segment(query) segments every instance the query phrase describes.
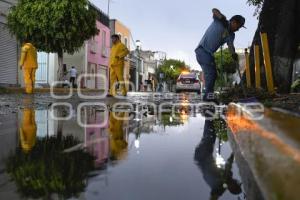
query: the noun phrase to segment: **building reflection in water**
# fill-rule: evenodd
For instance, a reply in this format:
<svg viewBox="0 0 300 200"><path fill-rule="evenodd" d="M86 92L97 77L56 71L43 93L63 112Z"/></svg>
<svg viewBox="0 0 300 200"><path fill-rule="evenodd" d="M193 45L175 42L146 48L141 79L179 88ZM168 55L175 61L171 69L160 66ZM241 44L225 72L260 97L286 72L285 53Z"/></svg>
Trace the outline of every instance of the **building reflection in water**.
<svg viewBox="0 0 300 200"><path fill-rule="evenodd" d="M95 158L95 165L99 168L104 167L104 164L106 164L109 158L109 137L107 129L109 124L108 120L107 120L104 112L88 107L86 109L87 119L87 123L88 125L92 125L91 127L87 127L85 131L85 145L89 153L92 154ZM104 124L103 126L99 126L99 124Z"/></svg>
<svg viewBox="0 0 300 200"><path fill-rule="evenodd" d="M162 121L158 121L157 116L146 113L136 118L141 120L130 119L130 113L124 112L110 112L106 117L104 112L93 107L86 107L81 111L86 114L83 117L88 125L95 125L84 128L80 127L76 121L76 116L73 116L71 120L65 121L58 121L48 118L48 111L35 111L32 109L33 99L24 99L24 108L22 112L19 129L20 143L20 147L15 150L14 154L9 157L6 168L11 178L16 184L19 191L26 197L32 197L37 198L51 196L53 192L63 198L68 198L76 195L84 191L91 172L105 174L105 168L110 164L114 165L127 158L129 149L134 146L137 150L141 147L140 138L143 134L147 134L154 133L154 129L161 126L181 126L185 124L192 113L189 107L185 106L181 106L175 114L169 113L162 114ZM226 190L223 186L227 183L229 191L234 192L231 188L233 182L231 170L233 157L228 158L228 163L224 169L217 168L213 156L213 150L216 137L210 127L212 122L206 121L204 136L195 154L195 159L200 168L203 172L205 180L212 188L212 194L216 194L220 195ZM69 113L63 109L59 109L54 111L56 116L65 117ZM135 134L136 137L129 137L129 134ZM40 118L46 119L35 119L36 114ZM95 172L94 169L101 169Z"/></svg>
<svg viewBox="0 0 300 200"><path fill-rule="evenodd" d="M87 107L86 110L87 118L87 122L90 126L86 128L85 133L85 146L89 152L95 157L95 163L98 168L102 168L105 167L105 164L111 161L114 161L126 159L127 153L128 141L127 143L128 130L125 128L128 127L129 117L129 113L121 112L110 112L108 116L105 116L105 113L96 109ZM103 126L99 126L99 124L104 124Z"/></svg>
<svg viewBox="0 0 300 200"><path fill-rule="evenodd" d="M208 184L211 189L211 195L210 199L213 200L219 199L224 193L227 189L230 193L238 195L242 192L241 185L238 181L233 178L232 167L234 159L233 153L228 158L224 166L218 165L218 160L213 156L215 144L217 136L213 120L205 120L205 124L204 128L203 137L201 140L200 144L196 147L195 152L194 158L196 163L202 172L204 180Z"/></svg>
<svg viewBox="0 0 300 200"><path fill-rule="evenodd" d="M48 130L36 128L39 126L36 122L35 116L35 112L32 108L33 101L32 97L24 100L24 108L22 111L20 126L20 146L16 148L6 160L6 171L16 186L20 195L26 198L41 198L52 199L54 193L60 199L66 199L77 195L84 191L89 177L89 173L94 170L94 157L81 148L66 153L65 150L79 145L82 141L72 135L66 135L62 133L64 129L58 126L56 134L43 134L42 138L36 131L48 131Z"/></svg>

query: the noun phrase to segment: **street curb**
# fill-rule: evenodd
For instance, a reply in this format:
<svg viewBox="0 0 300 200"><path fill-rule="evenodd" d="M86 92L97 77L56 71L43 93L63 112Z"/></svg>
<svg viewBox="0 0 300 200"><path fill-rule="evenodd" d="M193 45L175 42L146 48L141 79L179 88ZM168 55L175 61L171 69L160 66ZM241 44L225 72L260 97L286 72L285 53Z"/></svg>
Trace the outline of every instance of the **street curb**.
<svg viewBox="0 0 300 200"><path fill-rule="evenodd" d="M246 199L255 199L279 200L284 199L295 200L299 199L298 189L300 188L300 137L299 133L300 127L300 118L284 113L271 110L265 110L263 120L256 121L250 118L253 113L242 106L238 104L230 104L228 108L227 121L230 130L229 135L232 145L235 150L237 160L242 172L245 166L249 169L248 172L241 174L246 192L250 196ZM249 179L252 175L255 184L251 186ZM257 191L257 195L253 195L253 191ZM257 190L262 191L260 196ZM257 183L257 188L254 187Z"/></svg>
<svg viewBox="0 0 300 200"><path fill-rule="evenodd" d="M276 107L272 107L271 109L276 112L279 112L290 115L297 117L299 117L300 119L300 114L299 114L295 112L294 112L284 109Z"/></svg>

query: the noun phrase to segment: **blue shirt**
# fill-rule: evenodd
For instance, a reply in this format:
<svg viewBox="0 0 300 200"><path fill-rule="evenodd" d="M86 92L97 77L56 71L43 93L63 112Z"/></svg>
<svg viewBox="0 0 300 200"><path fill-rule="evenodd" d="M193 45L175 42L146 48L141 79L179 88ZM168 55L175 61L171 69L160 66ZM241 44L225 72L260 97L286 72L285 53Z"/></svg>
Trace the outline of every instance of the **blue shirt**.
<svg viewBox="0 0 300 200"><path fill-rule="evenodd" d="M234 32L229 31L229 22L227 28L220 20L216 18L214 18L214 20L207 30L195 51L197 52L200 48L202 48L208 53L212 55L224 44L227 43L229 49L232 53L235 52L234 44L235 34Z"/></svg>

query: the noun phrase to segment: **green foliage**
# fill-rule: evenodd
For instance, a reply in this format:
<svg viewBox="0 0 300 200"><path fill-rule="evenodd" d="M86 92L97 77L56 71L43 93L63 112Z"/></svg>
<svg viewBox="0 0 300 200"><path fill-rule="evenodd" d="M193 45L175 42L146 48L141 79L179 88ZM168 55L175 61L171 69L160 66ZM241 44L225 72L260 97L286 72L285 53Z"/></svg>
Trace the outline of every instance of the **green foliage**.
<svg viewBox="0 0 300 200"><path fill-rule="evenodd" d="M215 132L218 138L224 142L227 142L228 141L227 126L226 122L222 119L218 119L213 121L214 127Z"/></svg>
<svg viewBox="0 0 300 200"><path fill-rule="evenodd" d="M215 56L215 60L217 67L218 71L220 72L224 72L230 74L232 74L236 72L236 70L235 61L234 61L230 52L229 49L224 49L222 54L221 51L216 52L214 56Z"/></svg>
<svg viewBox="0 0 300 200"><path fill-rule="evenodd" d="M0 87L0 94L5 94L9 92L6 88L2 87Z"/></svg>
<svg viewBox="0 0 300 200"><path fill-rule="evenodd" d="M256 9L254 15L258 15L260 12L264 2L264 0L247 0L247 3L250 5L256 6Z"/></svg>
<svg viewBox="0 0 300 200"><path fill-rule="evenodd" d="M96 13L87 9L88 5L89 5L87 0L20 0L16 6L12 7L8 16L8 27L11 33L17 37L21 42L28 39L41 51L57 53L61 55L64 52L71 54L77 51L83 46L84 42L99 32L96 26Z"/></svg>
<svg viewBox="0 0 300 200"><path fill-rule="evenodd" d="M171 127L176 126L174 127L184 125L184 123L180 120L180 116L179 113L175 113L175 116L170 115L172 114L166 113L162 113L161 116L160 123L165 127ZM171 119L172 117L172 121Z"/></svg>
<svg viewBox="0 0 300 200"><path fill-rule="evenodd" d="M24 197L39 198L50 196L53 193L57 194L64 199L76 196L85 189L87 176L90 171L94 169L94 158L84 151L80 150L69 153L63 153L64 150L79 144L78 140L71 136L65 137L53 137L39 138L34 148L29 153L23 152L21 148L18 148L14 154L8 158L7 165L7 171L16 184L19 191Z"/></svg>
<svg viewBox="0 0 300 200"><path fill-rule="evenodd" d="M293 92L300 92L300 78L298 78L292 85L291 87Z"/></svg>
<svg viewBox="0 0 300 200"><path fill-rule="evenodd" d="M227 80L231 79L229 77L229 76L234 73L236 72L236 65L229 50L230 49L224 49L222 53L221 52L221 51L216 52L214 56L215 56L215 60L217 68L218 73L218 77L216 81L216 87L223 87L228 85L228 82L232 82Z"/></svg>
<svg viewBox="0 0 300 200"><path fill-rule="evenodd" d="M262 4L264 0L247 0L247 2L251 5L257 6Z"/></svg>
<svg viewBox="0 0 300 200"><path fill-rule="evenodd" d="M156 74L158 78L161 72L162 73L164 74L164 78L163 81L171 81L175 82L181 73L182 71L189 70L189 69L186 65L184 61L182 61L174 59L167 59L169 60L165 60L162 65L160 65L156 71ZM173 66L173 69L170 67Z"/></svg>

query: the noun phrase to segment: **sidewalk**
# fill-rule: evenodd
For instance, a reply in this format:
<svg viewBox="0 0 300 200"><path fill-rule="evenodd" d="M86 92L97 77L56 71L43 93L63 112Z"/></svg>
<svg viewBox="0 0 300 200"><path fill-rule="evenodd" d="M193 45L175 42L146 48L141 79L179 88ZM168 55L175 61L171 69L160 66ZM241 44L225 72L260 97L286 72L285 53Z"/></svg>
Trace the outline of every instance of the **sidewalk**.
<svg viewBox="0 0 300 200"><path fill-rule="evenodd" d="M264 114L264 119L256 121L248 117L254 114L237 104L230 104L227 116L228 125L231 131L229 135L233 148L237 153L236 157L238 162L242 163L243 166L247 165L250 171L246 174L241 174L243 179L244 186L247 194L254 194L254 196L250 196L246 199L266 199L271 200L284 199L295 200L299 199L298 189L300 188L300 137L299 133L300 127L300 118L288 114L267 109ZM258 187L254 187L250 180L251 174ZM262 198L258 194L257 189L259 188ZM288 179L289 184L285 184Z"/></svg>

